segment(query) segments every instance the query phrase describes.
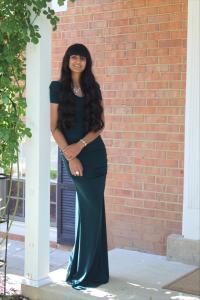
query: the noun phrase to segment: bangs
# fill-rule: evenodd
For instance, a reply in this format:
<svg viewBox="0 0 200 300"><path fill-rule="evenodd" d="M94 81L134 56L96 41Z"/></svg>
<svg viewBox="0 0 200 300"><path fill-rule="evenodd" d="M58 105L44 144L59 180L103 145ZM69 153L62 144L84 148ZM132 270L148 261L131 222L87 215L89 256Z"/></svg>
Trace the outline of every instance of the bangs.
<svg viewBox="0 0 200 300"><path fill-rule="evenodd" d="M73 55L77 55L85 57L86 59L90 56L89 55L87 48L84 45L80 44L75 44L71 46L68 49L68 54L69 56Z"/></svg>

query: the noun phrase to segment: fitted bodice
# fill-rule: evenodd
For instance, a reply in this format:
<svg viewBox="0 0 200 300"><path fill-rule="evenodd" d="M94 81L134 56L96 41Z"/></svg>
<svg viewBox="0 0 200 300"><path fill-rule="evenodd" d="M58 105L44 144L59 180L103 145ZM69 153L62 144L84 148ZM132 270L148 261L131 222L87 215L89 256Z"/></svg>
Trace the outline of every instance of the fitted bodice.
<svg viewBox="0 0 200 300"><path fill-rule="evenodd" d="M85 127L84 116L85 118L85 107L84 109L86 98L84 97L80 97L73 94L75 105L75 124L72 128L68 129L63 129L62 133L66 139L66 141L70 144L78 142L81 138L85 138L84 137L88 132ZM52 81L50 85L50 102L53 103L60 104L61 102L59 95L62 84L58 81ZM104 152L105 150L105 146L101 138L101 136L98 136L95 140L91 142L81 151L80 156L92 151L100 150L101 148ZM97 89L95 98L96 100L94 101L101 101L102 98L100 89Z"/></svg>
<svg viewBox="0 0 200 300"><path fill-rule="evenodd" d="M63 133L69 144L74 143L81 139L87 133L85 129L84 120L84 111L85 97L81 97L74 95L75 107L75 124L72 128L63 130Z"/></svg>

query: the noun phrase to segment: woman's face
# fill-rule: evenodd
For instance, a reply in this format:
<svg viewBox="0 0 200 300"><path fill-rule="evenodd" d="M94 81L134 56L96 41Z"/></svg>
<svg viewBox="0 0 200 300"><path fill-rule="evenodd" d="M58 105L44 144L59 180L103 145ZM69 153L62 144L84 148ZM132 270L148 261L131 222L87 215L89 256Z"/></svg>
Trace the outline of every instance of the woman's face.
<svg viewBox="0 0 200 300"><path fill-rule="evenodd" d="M70 72L79 73L83 72L86 66L86 57L78 55L71 55L69 61L69 69L72 71Z"/></svg>

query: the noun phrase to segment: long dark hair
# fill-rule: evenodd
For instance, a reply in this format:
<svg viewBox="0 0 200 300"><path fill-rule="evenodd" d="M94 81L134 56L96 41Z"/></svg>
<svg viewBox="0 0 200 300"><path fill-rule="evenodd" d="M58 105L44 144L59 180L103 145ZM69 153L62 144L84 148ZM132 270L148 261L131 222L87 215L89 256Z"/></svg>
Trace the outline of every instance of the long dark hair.
<svg viewBox="0 0 200 300"><path fill-rule="evenodd" d="M57 127L62 130L72 128L75 124L75 102L74 95L72 91L72 82L71 71L69 67L69 60L71 55L77 55L82 56L86 58L86 66L84 70L81 74L80 83L81 88L83 92L85 99L84 112L85 110L84 123L86 132L92 131L96 132L104 127L104 123L101 117L103 109L100 103L101 99L101 93L99 85L95 79L94 75L92 71L92 61L91 56L88 50L84 45L80 44L72 44L67 50L63 58L60 78L61 88L59 96L61 100L58 109L58 118Z"/></svg>

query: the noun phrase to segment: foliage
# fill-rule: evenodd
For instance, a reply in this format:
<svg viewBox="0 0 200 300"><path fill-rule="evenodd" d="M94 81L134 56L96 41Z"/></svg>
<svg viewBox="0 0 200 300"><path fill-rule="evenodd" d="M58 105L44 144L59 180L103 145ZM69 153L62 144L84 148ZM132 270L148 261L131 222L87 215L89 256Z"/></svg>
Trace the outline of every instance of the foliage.
<svg viewBox="0 0 200 300"><path fill-rule="evenodd" d="M27 128L23 120L27 106L24 93L25 89L25 50L28 43L30 42L37 44L41 36L39 32L39 27L36 22L38 17L43 14L48 18L54 30L56 30L59 19L55 14L54 10L49 7L50 0L0 0L0 84L0 167L4 169L6 173L8 173L12 164L17 162L19 148L19 144L25 136L31 137L31 132L29 128ZM58 5L63 5L65 0L58 0Z"/></svg>
<svg viewBox="0 0 200 300"><path fill-rule="evenodd" d="M31 42L37 44L40 38L39 27L36 23L37 17L43 14L47 16L55 31L58 18L53 10L48 7L48 3L50 0L1 0L0 3L0 65L0 166L7 172L11 169L11 164L17 162L20 141L26 136L31 138L31 133L29 128L26 128L23 118L25 116L26 106L26 100L24 95L25 85L25 51L27 43Z"/></svg>
<svg viewBox="0 0 200 300"><path fill-rule="evenodd" d="M12 177L12 172L13 164L17 162L18 174L19 179L19 162L18 158L19 154L19 146L22 140L27 137L31 138L31 132L30 128L27 128L24 121L27 105L25 95L25 81L26 83L25 70L26 66L25 61L25 52L27 44L31 42L32 43L37 44L41 36L40 33L40 29L37 23L38 17L44 15L48 19L54 30L56 30L59 19L55 14L54 10L49 7L51 0L0 0L0 166L4 171L4 173L9 174L10 178ZM8 201L6 204L4 212L5 213L10 197L11 185L9 189ZM57 0L59 5L63 5L65 0ZM19 198L19 186L18 184L17 198ZM17 204L15 211L16 213Z"/></svg>
<svg viewBox="0 0 200 300"><path fill-rule="evenodd" d="M50 178L52 179L56 179L57 177L57 170L51 170L50 173Z"/></svg>

